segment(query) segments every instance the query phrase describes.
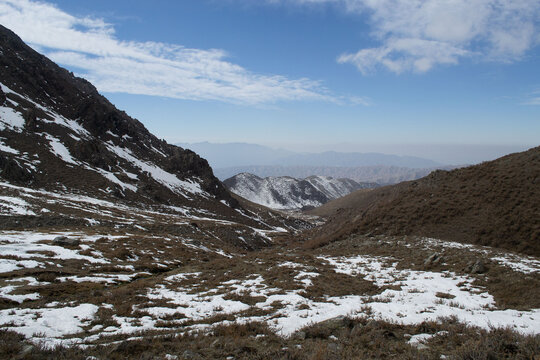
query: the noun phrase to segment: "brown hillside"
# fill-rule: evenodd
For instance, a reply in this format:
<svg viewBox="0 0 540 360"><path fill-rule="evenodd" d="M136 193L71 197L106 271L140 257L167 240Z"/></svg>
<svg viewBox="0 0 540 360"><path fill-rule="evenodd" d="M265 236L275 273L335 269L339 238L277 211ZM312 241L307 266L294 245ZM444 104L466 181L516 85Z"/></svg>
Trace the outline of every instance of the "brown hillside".
<svg viewBox="0 0 540 360"><path fill-rule="evenodd" d="M318 215L330 216L329 221L313 235L307 245L314 246L340 239L356 233L363 234L367 233L397 235L420 235L461 242L493 246L540 256L540 146L524 152L512 154L493 161L451 171L435 171L422 179L385 187L366 192L357 192L338 200L338 205L330 203L318 211Z"/></svg>

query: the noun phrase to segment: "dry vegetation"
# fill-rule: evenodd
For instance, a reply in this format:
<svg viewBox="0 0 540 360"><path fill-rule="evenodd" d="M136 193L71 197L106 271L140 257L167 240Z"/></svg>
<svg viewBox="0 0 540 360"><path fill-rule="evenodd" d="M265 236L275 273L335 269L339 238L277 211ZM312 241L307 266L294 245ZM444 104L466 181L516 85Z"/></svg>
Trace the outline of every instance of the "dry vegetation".
<svg viewBox="0 0 540 360"><path fill-rule="evenodd" d="M328 204L318 212L331 217L326 226L317 229L311 236L311 241L306 245L314 248L353 234L419 235L454 241L499 247L536 256L540 255L540 219L539 214L540 194L540 146L524 152L512 154L496 160L478 165L449 171L435 171L423 179L385 187L367 192L354 193L339 200L339 206Z"/></svg>
<svg viewBox="0 0 540 360"><path fill-rule="evenodd" d="M251 323L240 325L217 326L210 332L150 337L108 345L92 347L86 349L58 347L54 349L49 349L26 342L22 336L8 331L0 331L0 357L18 359L112 359L306 359L430 359L437 360L442 358L459 360L508 359L537 359L540 352L540 336L523 336L506 329L494 329L490 331L465 326L451 318L436 322L425 322L411 327L379 321L344 318L337 323L313 325L305 328L289 338L277 337L264 323ZM408 342L415 334L429 334L433 336L417 345L412 345Z"/></svg>

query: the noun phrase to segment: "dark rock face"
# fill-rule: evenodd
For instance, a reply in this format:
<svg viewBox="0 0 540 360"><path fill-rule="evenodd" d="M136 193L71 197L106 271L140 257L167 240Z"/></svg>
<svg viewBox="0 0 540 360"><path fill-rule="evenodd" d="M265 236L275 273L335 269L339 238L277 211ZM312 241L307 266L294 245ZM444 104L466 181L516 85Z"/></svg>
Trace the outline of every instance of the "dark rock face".
<svg viewBox="0 0 540 360"><path fill-rule="evenodd" d="M36 186L50 189L61 183L69 188L89 192L101 189L118 197L140 201L156 201L174 204L184 203L188 200L206 201L210 198L222 200L235 207L237 203L214 175L207 161L192 152L167 143L151 134L142 123L116 108L87 81L60 67L22 42L18 36L0 25L0 84L0 105L23 122L14 127L9 124L9 119L0 119L0 138L13 152L0 152L0 177L10 181L27 183L31 181Z"/></svg>
<svg viewBox="0 0 540 360"><path fill-rule="evenodd" d="M0 153L0 176L9 181L20 184L23 183L27 183L31 181L34 175L28 170L21 166L18 162L13 159L3 155L4 154Z"/></svg>

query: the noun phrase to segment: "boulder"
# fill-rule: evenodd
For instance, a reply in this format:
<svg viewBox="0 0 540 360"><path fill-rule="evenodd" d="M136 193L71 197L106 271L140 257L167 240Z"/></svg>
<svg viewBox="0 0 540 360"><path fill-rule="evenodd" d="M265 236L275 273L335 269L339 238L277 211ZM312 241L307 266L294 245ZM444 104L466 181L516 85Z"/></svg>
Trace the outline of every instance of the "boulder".
<svg viewBox="0 0 540 360"><path fill-rule="evenodd" d="M480 274L484 273L488 270L487 269L482 259L478 259L475 261L471 261L464 270L472 274Z"/></svg>
<svg viewBox="0 0 540 360"><path fill-rule="evenodd" d="M434 253L428 257L424 262L424 265L427 266L431 266L436 265L442 262L443 262L443 258L441 254L439 253Z"/></svg>
<svg viewBox="0 0 540 360"><path fill-rule="evenodd" d="M58 236L53 239L53 244L63 246L77 246L80 244L80 240L78 239L73 238L69 238L65 236Z"/></svg>
<svg viewBox="0 0 540 360"><path fill-rule="evenodd" d="M343 327L346 325L345 322L346 317L344 316L338 316L321 322L317 325L318 327L325 328L331 330L335 330Z"/></svg>

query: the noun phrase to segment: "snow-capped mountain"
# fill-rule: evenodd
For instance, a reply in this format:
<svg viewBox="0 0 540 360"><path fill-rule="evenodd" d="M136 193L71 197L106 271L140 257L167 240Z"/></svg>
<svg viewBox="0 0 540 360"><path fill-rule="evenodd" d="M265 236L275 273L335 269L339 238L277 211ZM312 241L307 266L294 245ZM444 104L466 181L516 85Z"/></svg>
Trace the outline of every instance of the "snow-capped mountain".
<svg viewBox="0 0 540 360"><path fill-rule="evenodd" d="M248 173L242 173L225 180L223 183L229 190L238 195L255 203L260 204L275 209L297 209L309 207L317 207L329 201L346 195L356 190L363 188L367 188L376 186L376 184L364 183L358 183L350 179L335 179L330 177L320 176L311 176L304 179L298 179L286 176L261 178L255 175Z"/></svg>

